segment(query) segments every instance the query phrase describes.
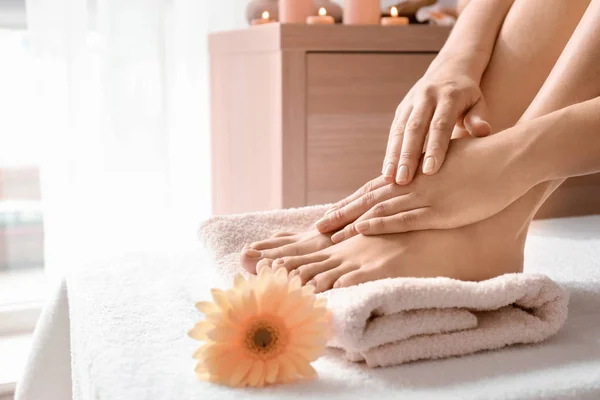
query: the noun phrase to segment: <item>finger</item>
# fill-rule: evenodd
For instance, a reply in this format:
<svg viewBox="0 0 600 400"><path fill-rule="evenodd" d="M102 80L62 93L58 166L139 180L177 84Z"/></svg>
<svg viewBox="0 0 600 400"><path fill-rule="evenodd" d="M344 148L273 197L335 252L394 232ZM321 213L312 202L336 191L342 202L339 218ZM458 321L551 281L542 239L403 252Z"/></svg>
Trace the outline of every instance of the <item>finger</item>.
<svg viewBox="0 0 600 400"><path fill-rule="evenodd" d="M463 122L465 128L472 136L477 137L483 137L487 136L491 134L491 127L487 120L487 106L483 98L480 98L471 108L465 115Z"/></svg>
<svg viewBox="0 0 600 400"><path fill-rule="evenodd" d="M399 194L397 190L398 187L392 184L387 185L375 190L367 192L363 195L349 204L339 209L333 211L327 214L316 223L317 229L322 233L330 232L341 228L354 221L368 211L377 204Z"/></svg>
<svg viewBox="0 0 600 400"><path fill-rule="evenodd" d="M378 217L362 221L356 224L356 229L360 234L367 235L375 235L413 231L417 230L430 229L430 224L429 215L426 208L420 208L385 217Z"/></svg>
<svg viewBox="0 0 600 400"><path fill-rule="evenodd" d="M381 176L380 176L370 181L369 181L351 195L333 205L330 209L326 211L325 215L327 215L338 209L340 209L349 204L358 198L369 192L375 190L388 184L385 179Z"/></svg>
<svg viewBox="0 0 600 400"><path fill-rule="evenodd" d="M399 165L396 176L396 182L399 184L408 184L414 176L419 161L421 156L425 138L434 110L434 104L432 98L428 97L423 99L414 109L408 120L403 140Z"/></svg>
<svg viewBox="0 0 600 400"><path fill-rule="evenodd" d="M457 102L449 99L438 104L430 124L429 133L422 169L424 173L430 175L436 173L441 167L445 159L452 133L455 123L459 116L460 110Z"/></svg>
<svg viewBox="0 0 600 400"><path fill-rule="evenodd" d="M386 196L382 196L382 200L376 201L375 205L366 212L355 222L347 225L341 230L335 233L331 238L332 242L336 244L344 240L346 240L360 233L356 228L356 225L362 221L368 220L374 218L391 216L400 213L419 207L423 205L416 206L415 203L414 197L409 194L401 195L393 194L391 194L396 197ZM385 197L390 199L385 201Z"/></svg>
<svg viewBox="0 0 600 400"><path fill-rule="evenodd" d="M382 169L382 175L386 180L388 182L393 182L397 169L400 156L400 152L402 148L406 124L412 111L412 105L408 106L403 106L401 104L392 124L389 135L387 147Z"/></svg>

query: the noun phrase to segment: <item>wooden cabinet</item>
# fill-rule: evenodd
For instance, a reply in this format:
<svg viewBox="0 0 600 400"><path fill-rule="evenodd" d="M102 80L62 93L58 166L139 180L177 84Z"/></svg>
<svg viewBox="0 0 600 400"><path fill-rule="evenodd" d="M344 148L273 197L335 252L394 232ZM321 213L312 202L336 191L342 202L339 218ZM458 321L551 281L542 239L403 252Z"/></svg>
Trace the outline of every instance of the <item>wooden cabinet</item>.
<svg viewBox="0 0 600 400"><path fill-rule="evenodd" d="M319 26L270 24L237 31L214 34L210 36L211 74L213 209L214 213L234 213L301 206L335 201L350 193L380 172L388 132L397 105L412 86L422 75L443 44L449 32L447 28L420 26L397 27L361 26Z"/></svg>
<svg viewBox="0 0 600 400"><path fill-rule="evenodd" d="M236 213L319 204L337 201L380 173L389 129L397 105L412 86L423 74L447 38L449 30L441 27L419 26L382 27L378 26L310 26L302 24L279 25L274 23L236 31L213 34L209 40L211 67L211 87L213 210L215 214ZM538 212L537 217L551 217L600 213L600 174L570 179L550 197Z"/></svg>

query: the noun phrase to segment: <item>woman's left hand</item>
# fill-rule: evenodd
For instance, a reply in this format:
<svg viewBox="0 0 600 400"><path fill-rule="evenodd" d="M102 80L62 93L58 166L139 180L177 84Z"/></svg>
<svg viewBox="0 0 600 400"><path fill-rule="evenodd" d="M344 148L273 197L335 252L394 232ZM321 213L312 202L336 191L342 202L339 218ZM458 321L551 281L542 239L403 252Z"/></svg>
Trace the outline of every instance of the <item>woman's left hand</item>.
<svg viewBox="0 0 600 400"><path fill-rule="evenodd" d="M427 229L444 229L460 227L485 219L497 213L513 202L538 183L526 169L527 159L511 140L514 135L504 133L480 139L465 138L452 141L446 161L438 173L431 176L419 174L411 184L403 186L393 183L389 184L381 177L372 180L352 195L336 204L317 224L317 229L323 233L343 229L333 235L331 240L336 243L358 234L375 235Z"/></svg>

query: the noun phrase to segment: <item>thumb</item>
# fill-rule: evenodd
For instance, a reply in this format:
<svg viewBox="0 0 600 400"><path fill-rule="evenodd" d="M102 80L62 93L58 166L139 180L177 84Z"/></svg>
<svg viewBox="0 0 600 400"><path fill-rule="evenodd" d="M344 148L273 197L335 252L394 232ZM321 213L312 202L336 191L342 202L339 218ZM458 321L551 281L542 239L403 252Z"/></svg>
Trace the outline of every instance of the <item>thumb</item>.
<svg viewBox="0 0 600 400"><path fill-rule="evenodd" d="M482 137L487 136L491 134L491 127L487 120L487 106L483 98L480 98L471 108L465 115L463 121L464 126L471 136L476 137Z"/></svg>

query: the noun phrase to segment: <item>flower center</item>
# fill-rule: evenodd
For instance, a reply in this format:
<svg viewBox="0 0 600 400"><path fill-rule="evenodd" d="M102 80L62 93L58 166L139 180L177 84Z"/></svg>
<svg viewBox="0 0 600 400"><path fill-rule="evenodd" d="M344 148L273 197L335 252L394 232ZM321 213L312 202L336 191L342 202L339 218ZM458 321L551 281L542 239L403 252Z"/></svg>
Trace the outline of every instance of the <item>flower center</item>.
<svg viewBox="0 0 600 400"><path fill-rule="evenodd" d="M266 359L270 358L281 352L285 346L286 338L286 333L282 331L283 327L278 325L278 321L260 319L251 323L249 329L246 330L244 342L245 348L255 355L261 358Z"/></svg>
<svg viewBox="0 0 600 400"><path fill-rule="evenodd" d="M264 349L269 348L274 339L274 335L268 328L262 327L255 331L253 340L256 347Z"/></svg>

